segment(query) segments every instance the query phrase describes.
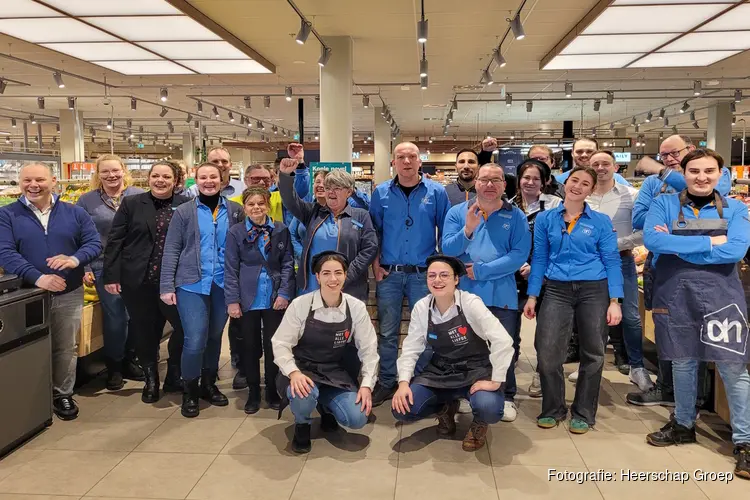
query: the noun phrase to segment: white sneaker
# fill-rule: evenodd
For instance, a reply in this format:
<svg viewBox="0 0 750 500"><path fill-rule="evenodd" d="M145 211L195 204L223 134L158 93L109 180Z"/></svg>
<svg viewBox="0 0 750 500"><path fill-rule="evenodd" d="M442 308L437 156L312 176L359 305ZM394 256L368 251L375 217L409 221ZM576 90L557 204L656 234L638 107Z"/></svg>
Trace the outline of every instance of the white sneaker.
<svg viewBox="0 0 750 500"><path fill-rule="evenodd" d="M501 421L506 422L512 422L516 420L517 416L517 408L514 402L510 401L505 401L504 406L504 412Z"/></svg>
<svg viewBox="0 0 750 500"><path fill-rule="evenodd" d="M532 382L528 390L530 397L534 398L538 398L542 396L542 391L540 382L540 378L538 372L533 374Z"/></svg>
<svg viewBox="0 0 750 500"><path fill-rule="evenodd" d="M630 367L629 380L637 386L639 390L645 393L649 391L653 387L653 383L647 370L643 367L637 368Z"/></svg>
<svg viewBox="0 0 750 500"><path fill-rule="evenodd" d="M459 402L459 406L458 413L461 414L468 414L472 413L472 409L470 405L470 402L466 399L460 399Z"/></svg>
<svg viewBox="0 0 750 500"><path fill-rule="evenodd" d="M568 380L571 382L577 382L578 378L578 374L579 374L578 370L577 370L573 372L568 376Z"/></svg>

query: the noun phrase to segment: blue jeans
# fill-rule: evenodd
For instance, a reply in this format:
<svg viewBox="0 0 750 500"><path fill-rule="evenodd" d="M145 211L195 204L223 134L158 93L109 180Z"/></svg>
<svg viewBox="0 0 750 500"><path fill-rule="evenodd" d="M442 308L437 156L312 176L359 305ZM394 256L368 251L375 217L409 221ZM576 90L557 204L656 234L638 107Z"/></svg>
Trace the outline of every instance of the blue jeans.
<svg viewBox="0 0 750 500"><path fill-rule="evenodd" d="M428 292L425 273L406 273L393 271L377 284L376 292L380 333L379 338L379 352L380 358L379 383L383 386L389 388L394 387L397 382L397 373L396 362L398 355L399 334L401 321L403 297L407 297L410 312L418 300L428 295ZM431 355L431 349L425 349L415 369L415 374L420 373L428 361Z"/></svg>
<svg viewBox="0 0 750 500"><path fill-rule="evenodd" d="M362 429L368 421L367 415L360 409L362 405L355 403L357 396L356 392L324 385L315 384L309 395L303 398L291 396L291 387L287 388L286 394L290 402L290 408L295 417L295 424L310 424L312 420L311 416L318 404L333 414L337 422L343 426L352 429Z"/></svg>
<svg viewBox="0 0 750 500"><path fill-rule="evenodd" d="M432 416L440 410L446 404L461 398L469 400L475 420L489 424L494 424L500 421L504 412L504 396L501 390L492 392L486 391L478 391L471 395L469 394L470 386L457 389L440 389L427 387L419 384L410 384L414 403L407 414L400 414L393 409L392 413L397 420L405 422L411 422Z"/></svg>
<svg viewBox="0 0 750 500"><path fill-rule="evenodd" d="M505 400L513 402L517 391L517 387L515 373L515 367L519 357L520 351L520 330L517 326L520 320L519 315L517 310L511 310L490 306L488 308L496 318L497 318L513 340L514 354L507 372L504 391Z"/></svg>
<svg viewBox="0 0 750 500"><path fill-rule="evenodd" d="M735 444L745 443L750 445L750 375L745 364L741 363L715 362L715 364L721 377L727 396L730 413L730 422L732 429L732 439ZM698 393L698 368L699 362L695 360L672 360L672 367L674 386L674 395L676 405L674 415L677 422L681 425L690 428L694 427L696 416L696 401Z"/></svg>
<svg viewBox="0 0 750 500"><path fill-rule="evenodd" d="M622 320L623 338L629 361L629 365L633 368L640 368L644 367L642 345L642 324L640 316L636 266L632 254L629 256L622 257L622 271L624 282L624 297L621 309L622 311Z"/></svg>
<svg viewBox="0 0 750 500"><path fill-rule="evenodd" d="M103 277L101 271L95 274L95 287L101 304L103 315L103 352L106 357L116 362L122 361L124 357L126 345L128 338L129 317L123 300L121 295L114 295L109 293L105 290Z"/></svg>
<svg viewBox="0 0 750 500"><path fill-rule="evenodd" d="M200 377L201 369L218 371L222 335L228 316L224 296L224 289L213 283L210 295L203 295L178 288L176 292L177 300L177 306L184 332L184 345L181 360L182 379L188 380Z"/></svg>

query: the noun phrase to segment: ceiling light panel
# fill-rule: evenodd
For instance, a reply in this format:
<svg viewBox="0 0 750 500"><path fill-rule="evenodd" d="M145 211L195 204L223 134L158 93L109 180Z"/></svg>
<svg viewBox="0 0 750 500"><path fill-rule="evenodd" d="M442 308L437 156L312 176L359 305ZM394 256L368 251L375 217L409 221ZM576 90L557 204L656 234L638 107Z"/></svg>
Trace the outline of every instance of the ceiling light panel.
<svg viewBox="0 0 750 500"><path fill-rule="evenodd" d="M179 74L195 74L191 71L183 67L168 61L160 60L152 61L99 61L96 64L127 75L156 75Z"/></svg>
<svg viewBox="0 0 750 500"><path fill-rule="evenodd" d="M0 32L14 37L34 43L81 42L118 41L115 37L71 18L58 17L56 18L0 19Z"/></svg>
<svg viewBox="0 0 750 500"><path fill-rule="evenodd" d="M721 31L742 30L746 30L750 29L750 4L745 4L735 8L713 21L698 29L697 31ZM731 34L727 34L727 36L731 36Z"/></svg>
<svg viewBox="0 0 750 500"><path fill-rule="evenodd" d="M630 68L665 67L686 67L707 66L734 55L741 51L709 51L707 52L683 52L657 53L651 54L639 60L628 66Z"/></svg>
<svg viewBox="0 0 750 500"><path fill-rule="evenodd" d="M164 0L129 0L125 1L81 0L43 0L47 4L57 8L73 16L103 16L146 15L181 15L182 13L177 9Z"/></svg>
<svg viewBox="0 0 750 500"><path fill-rule="evenodd" d="M561 53L566 55L583 54L597 54L614 53L622 51L624 47L629 53L644 53L655 49L665 43L674 38L674 34L661 34L613 35L581 35L574 39Z"/></svg>
<svg viewBox="0 0 750 500"><path fill-rule="evenodd" d="M29 17L55 17L63 15L31 0L14 0L11 2L5 2L2 9L0 12L0 18Z"/></svg>
<svg viewBox="0 0 750 500"><path fill-rule="evenodd" d="M708 50L745 50L750 49L750 31L736 31L731 33L719 32L710 32L690 33L671 43L659 50L659 52L705 51Z"/></svg>
<svg viewBox="0 0 750 500"><path fill-rule="evenodd" d="M167 58L172 59L248 59L247 55L227 42L223 41L191 42L139 42L139 45L158 53Z"/></svg>
<svg viewBox="0 0 750 500"><path fill-rule="evenodd" d="M179 60L178 62L190 68L199 73L206 74L232 74L255 73L270 73L269 70L254 60L247 59L245 60Z"/></svg>
<svg viewBox="0 0 750 500"><path fill-rule="evenodd" d="M105 61L110 60L114 61L137 60L161 60L162 58L136 46L125 42L106 42L102 43L58 43L40 44L44 47L61 52L86 61Z"/></svg>
<svg viewBox="0 0 750 500"><path fill-rule="evenodd" d="M584 34L658 33L662 33L666 30L673 33L682 33L691 29L732 5L728 3L721 4L662 5L614 6L608 8L581 33Z"/></svg>
<svg viewBox="0 0 750 500"><path fill-rule="evenodd" d="M543 69L548 70L579 69L603 69L622 68L644 54L641 53L629 53L625 54L606 54L572 55L559 55L552 59Z"/></svg>
<svg viewBox="0 0 750 500"><path fill-rule="evenodd" d="M188 40L196 41L213 40L221 40L220 37L187 16L138 16L136 17L84 17L83 20L128 40L136 42L143 41L165 41Z"/></svg>

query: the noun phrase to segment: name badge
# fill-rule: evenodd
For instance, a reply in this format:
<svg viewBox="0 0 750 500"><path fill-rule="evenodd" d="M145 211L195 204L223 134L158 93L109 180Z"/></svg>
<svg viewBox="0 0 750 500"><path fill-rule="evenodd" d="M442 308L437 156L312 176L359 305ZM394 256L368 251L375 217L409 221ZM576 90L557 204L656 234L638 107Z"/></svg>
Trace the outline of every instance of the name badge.
<svg viewBox="0 0 750 500"><path fill-rule="evenodd" d="M433 333L428 333L428 338L433 340L437 340L437 335Z"/></svg>

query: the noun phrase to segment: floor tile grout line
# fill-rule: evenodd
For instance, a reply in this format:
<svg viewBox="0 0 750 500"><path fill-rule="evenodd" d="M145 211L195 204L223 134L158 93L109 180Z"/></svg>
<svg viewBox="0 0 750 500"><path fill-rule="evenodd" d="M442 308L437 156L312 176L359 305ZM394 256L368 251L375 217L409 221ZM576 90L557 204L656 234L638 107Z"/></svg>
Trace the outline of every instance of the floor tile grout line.
<svg viewBox="0 0 750 500"><path fill-rule="evenodd" d="M84 493L80 498L84 497L91 491L102 481L116 468L128 457L129 457L132 452L126 452L122 458L108 471L101 478L95 482L95 484Z"/></svg>
<svg viewBox="0 0 750 500"><path fill-rule="evenodd" d="M310 453L309 452L304 455L304 459L301 467L291 491L287 500L291 500L298 485L302 474L303 474L305 468L310 457Z"/></svg>

